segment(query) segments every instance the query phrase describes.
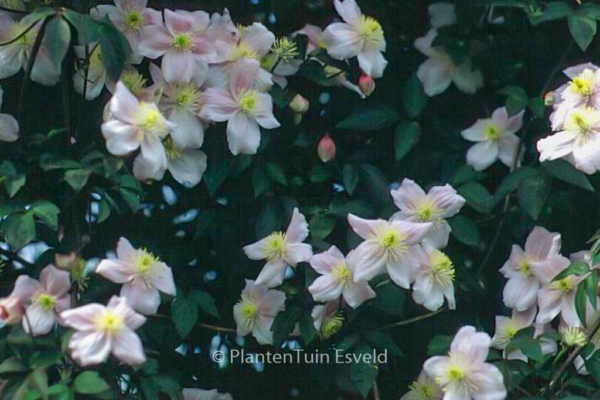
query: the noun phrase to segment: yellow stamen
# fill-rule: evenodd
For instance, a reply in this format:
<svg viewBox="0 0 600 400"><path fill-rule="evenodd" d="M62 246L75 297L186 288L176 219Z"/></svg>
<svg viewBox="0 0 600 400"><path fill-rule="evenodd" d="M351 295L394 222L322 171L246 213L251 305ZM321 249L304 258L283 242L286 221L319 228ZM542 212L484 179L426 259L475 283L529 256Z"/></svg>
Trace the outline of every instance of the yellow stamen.
<svg viewBox="0 0 600 400"><path fill-rule="evenodd" d="M145 18L143 14L137 11L130 11L126 16L125 18L125 22L127 26L133 29L138 29L142 26L143 26L145 22Z"/></svg>
<svg viewBox="0 0 600 400"><path fill-rule="evenodd" d="M583 97L587 98L593 93L595 85L594 78L595 72L589 69L587 69L582 72L570 82L569 86L572 92L576 93Z"/></svg>
<svg viewBox="0 0 600 400"><path fill-rule="evenodd" d="M249 114L253 112L256 106L257 100L257 90L248 90L241 95L239 99L239 106L241 111L247 114Z"/></svg>
<svg viewBox="0 0 600 400"><path fill-rule="evenodd" d="M123 83L130 91L134 96L139 97L142 93L143 90L146 86L147 81L139 72L132 70L124 71L120 79Z"/></svg>
<svg viewBox="0 0 600 400"><path fill-rule="evenodd" d="M123 317L115 314L109 311L107 311L96 318L95 322L96 328L99 332L104 332L109 335L113 335L117 333L122 330L125 326L125 322Z"/></svg>
<svg viewBox="0 0 600 400"><path fill-rule="evenodd" d="M52 310L55 308L57 300L56 297L45 293L44 293L40 295L39 295L35 301L43 310L47 312Z"/></svg>
<svg viewBox="0 0 600 400"><path fill-rule="evenodd" d="M332 268L332 274L337 281L345 282L349 281L353 278L352 273L348 268L346 263L344 262Z"/></svg>
<svg viewBox="0 0 600 400"><path fill-rule="evenodd" d="M365 42L365 47L370 49L379 50L383 46L385 42L383 29L378 21L371 17L366 16L362 16L361 21L359 27L359 34Z"/></svg>
<svg viewBox="0 0 600 400"><path fill-rule="evenodd" d="M180 33L174 36L172 44L175 49L181 51L187 50L191 50L195 47L193 43L192 38L189 34L185 33Z"/></svg>
<svg viewBox="0 0 600 400"><path fill-rule="evenodd" d="M444 286L448 286L454 281L455 277L455 270L454 266L452 262L448 256L442 252L438 250L434 250L431 255L430 261L431 263L431 273L436 282Z"/></svg>
<svg viewBox="0 0 600 400"><path fill-rule="evenodd" d="M260 57L257 51L244 42L240 42L231 52L229 56L229 61L234 62L241 58L248 58L260 61Z"/></svg>
<svg viewBox="0 0 600 400"><path fill-rule="evenodd" d="M500 137L500 129L494 124L490 123L486 125L484 132L484 136L489 140L495 141L499 139Z"/></svg>
<svg viewBox="0 0 600 400"><path fill-rule="evenodd" d="M287 243L284 232L275 232L267 237L266 259L270 261L274 259L281 259L285 258L286 254Z"/></svg>
<svg viewBox="0 0 600 400"><path fill-rule="evenodd" d="M326 339L330 338L340 331L344 323L344 318L342 314L337 312L330 316L327 320L323 322L319 334L322 339Z"/></svg>
<svg viewBox="0 0 600 400"><path fill-rule="evenodd" d="M142 276L145 276L149 274L153 271L154 267L159 260L151 253L143 249L139 249L134 259L135 264L137 273Z"/></svg>

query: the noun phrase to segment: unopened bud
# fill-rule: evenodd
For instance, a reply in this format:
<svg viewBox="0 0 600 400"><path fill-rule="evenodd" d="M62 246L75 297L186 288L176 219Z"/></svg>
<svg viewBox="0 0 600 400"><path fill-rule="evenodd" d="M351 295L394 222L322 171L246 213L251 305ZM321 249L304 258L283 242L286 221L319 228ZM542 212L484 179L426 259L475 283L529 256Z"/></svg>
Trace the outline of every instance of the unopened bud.
<svg viewBox="0 0 600 400"><path fill-rule="evenodd" d="M544 96L544 102L545 106L552 106L554 102L554 92L552 91L548 91Z"/></svg>
<svg viewBox="0 0 600 400"><path fill-rule="evenodd" d="M336 147L334 142L331 137L327 133L319 140L318 147L317 151L318 155L322 162L326 163L334 159L336 154Z"/></svg>
<svg viewBox="0 0 600 400"><path fill-rule="evenodd" d="M374 79L370 76L366 74L363 74L359 79L359 86L361 91L364 95L368 97L369 96L373 93L376 87L376 85Z"/></svg>
<svg viewBox="0 0 600 400"><path fill-rule="evenodd" d="M7 297L0 300L0 319L7 325L19 323L21 321L24 311L22 304L19 298L15 297Z"/></svg>
<svg viewBox="0 0 600 400"><path fill-rule="evenodd" d="M289 104L290 109L295 113L301 114L305 114L309 109L310 105L310 102L300 94L296 94L296 95Z"/></svg>

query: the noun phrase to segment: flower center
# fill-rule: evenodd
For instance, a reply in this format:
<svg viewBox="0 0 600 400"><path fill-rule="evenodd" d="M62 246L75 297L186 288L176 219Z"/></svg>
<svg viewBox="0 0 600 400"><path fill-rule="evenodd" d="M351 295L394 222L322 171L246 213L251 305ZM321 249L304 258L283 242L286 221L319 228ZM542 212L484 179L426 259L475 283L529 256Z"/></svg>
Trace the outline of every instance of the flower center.
<svg viewBox="0 0 600 400"><path fill-rule="evenodd" d="M249 302L245 302L241 308L241 312L244 318L249 322L247 322L250 326L258 315L259 311L257 304Z"/></svg>
<svg viewBox="0 0 600 400"><path fill-rule="evenodd" d="M342 261L342 263L332 268L332 274L337 281L346 282L352 279L353 277L352 273L348 268L346 263Z"/></svg>
<svg viewBox="0 0 600 400"><path fill-rule="evenodd" d="M231 52L229 56L229 61L234 62L241 58L248 58L258 60L260 60L260 56L258 55L257 51L250 46L244 42L240 42Z"/></svg>
<svg viewBox="0 0 600 400"><path fill-rule="evenodd" d="M134 96L139 97L142 93L143 90L146 86L147 80L141 74L136 71L125 71L120 78L123 83L130 91Z"/></svg>
<svg viewBox="0 0 600 400"><path fill-rule="evenodd" d="M435 386L424 383L420 383L415 381L410 385L410 389L417 395L419 400L435 400L438 394L438 390Z"/></svg>
<svg viewBox="0 0 600 400"><path fill-rule="evenodd" d="M379 50L383 46L385 42L383 29L378 21L371 17L365 16L361 16L361 22L359 28L359 34L361 38L365 41L365 47L372 49Z"/></svg>
<svg viewBox="0 0 600 400"><path fill-rule="evenodd" d="M340 331L342 327L344 322L344 318L342 314L338 312L335 312L328 318L324 321L322 325L319 333L322 339L327 339L333 336Z"/></svg>
<svg viewBox="0 0 600 400"><path fill-rule="evenodd" d="M554 282L555 284L556 289L557 289L565 293L569 292L573 289L574 285L573 281L572 281L571 277L567 277Z"/></svg>
<svg viewBox="0 0 600 400"><path fill-rule="evenodd" d="M166 124L166 121L163 116L157 108L155 104L141 101L140 104L139 114L140 128L146 133L154 134L158 137L163 138L168 134L169 130Z"/></svg>
<svg viewBox="0 0 600 400"><path fill-rule="evenodd" d="M531 276L531 266L528 261L524 260L519 263L518 268L524 276L528 277Z"/></svg>
<svg viewBox="0 0 600 400"><path fill-rule="evenodd" d="M580 146L586 143L591 136L595 134L599 124L600 124L600 113L592 108L581 108L572 111L567 118L564 125L564 129L568 131L574 131L579 134L576 140L576 144Z"/></svg>
<svg viewBox="0 0 600 400"><path fill-rule="evenodd" d="M440 284L444 286L448 286L454 281L455 277L455 269L452 262L448 256L440 251L436 250L432 252L431 259L431 272L435 280Z"/></svg>
<svg viewBox="0 0 600 400"><path fill-rule="evenodd" d="M196 112L199 111L202 105L202 91L196 86L192 84L179 84L174 87L174 91L172 97L177 106L183 109Z"/></svg>
<svg viewBox="0 0 600 400"><path fill-rule="evenodd" d="M394 250L400 246L404 246L405 236L399 232L393 229L389 229L380 235L379 241L380 245L384 250L389 251Z"/></svg>
<svg viewBox="0 0 600 400"><path fill-rule="evenodd" d="M570 86L571 91L583 97L588 98L592 94L595 85L594 80L594 71L586 69L571 81L569 86Z"/></svg>
<svg viewBox="0 0 600 400"><path fill-rule="evenodd" d="M247 114L252 113L255 109L257 101L257 92L254 90L249 90L244 92L239 99L239 106L241 111Z"/></svg>
<svg viewBox="0 0 600 400"><path fill-rule="evenodd" d="M511 324L506 329L506 336L510 339L514 338L517 333L519 329L515 326Z"/></svg>
<svg viewBox="0 0 600 400"><path fill-rule="evenodd" d="M107 311L95 319L96 330L107 333L109 335L113 335L117 333L122 330L125 326L124 318L109 311Z"/></svg>
<svg viewBox="0 0 600 400"><path fill-rule="evenodd" d="M287 38L281 38L274 43L271 50L277 57L280 60L284 62L288 62L299 55L299 52L296 43L292 41Z"/></svg>
<svg viewBox="0 0 600 400"><path fill-rule="evenodd" d="M189 34L185 33L180 33L174 36L172 44L175 49L180 51L191 50L194 48L192 38Z"/></svg>
<svg viewBox="0 0 600 400"><path fill-rule="evenodd" d="M131 11L126 15L125 20L125 22L127 26L133 29L139 29L145 22L145 18L143 14L141 12L137 11Z"/></svg>
<svg viewBox="0 0 600 400"><path fill-rule="evenodd" d="M153 254L144 250L139 250L137 255L135 257L135 264L137 273L142 276L145 276L151 273L154 268L155 264L159 261Z"/></svg>
<svg viewBox="0 0 600 400"><path fill-rule="evenodd" d="M33 44L33 35L31 34L33 30L31 30L27 33L23 35L23 29L18 23L14 23L11 29L11 33L13 38L20 36L16 43L23 47L31 47Z"/></svg>
<svg viewBox="0 0 600 400"><path fill-rule="evenodd" d="M417 206L416 215L420 222L430 222L434 220L438 212L437 207L433 204L429 202L422 204L418 207Z"/></svg>
<svg viewBox="0 0 600 400"><path fill-rule="evenodd" d="M267 240L266 259L270 261L274 259L282 259L285 257L287 244L284 232L275 232L268 236Z"/></svg>
<svg viewBox="0 0 600 400"><path fill-rule="evenodd" d="M35 301L44 311L48 312L54 309L56 305L57 300L55 296L50 295L46 293L42 293L44 294L39 295Z"/></svg>
<svg viewBox="0 0 600 400"><path fill-rule="evenodd" d="M162 142L165 149L165 151L166 155L169 160L176 160L181 158L182 154L180 150L175 146L173 139L169 136L168 136L164 138Z"/></svg>
<svg viewBox="0 0 600 400"><path fill-rule="evenodd" d="M497 141L500 137L500 129L495 125L490 123L486 126L484 131L484 135L488 140Z"/></svg>

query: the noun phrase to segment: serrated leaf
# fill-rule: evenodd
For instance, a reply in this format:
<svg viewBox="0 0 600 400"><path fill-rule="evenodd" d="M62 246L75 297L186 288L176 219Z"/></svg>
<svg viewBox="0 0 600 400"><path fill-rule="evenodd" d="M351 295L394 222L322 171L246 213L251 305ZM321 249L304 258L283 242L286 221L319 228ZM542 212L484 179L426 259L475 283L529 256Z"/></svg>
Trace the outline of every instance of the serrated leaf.
<svg viewBox="0 0 600 400"><path fill-rule="evenodd" d="M581 276L587 274L590 270L589 265L585 262L581 261L577 261L572 263L565 269L555 276L551 281L554 282L565 278L572 275Z"/></svg>
<svg viewBox="0 0 600 400"><path fill-rule="evenodd" d="M378 370L376 364L372 364L364 361L364 354L372 354L373 350L368 344L361 344L354 352L354 354L359 361L353 361L351 371L352 381L362 397L366 399L378 375Z"/></svg>
<svg viewBox="0 0 600 400"><path fill-rule="evenodd" d="M398 125L395 131L394 135L395 155L397 162L407 155L414 146L418 143L420 135L420 127L418 123L414 122L403 122Z"/></svg>
<svg viewBox="0 0 600 400"><path fill-rule="evenodd" d="M399 357L403 356L403 352L394 341L392 337L387 333L379 331L372 331L374 332L369 332L366 336L367 341L375 348L382 351L389 351L392 356Z"/></svg>
<svg viewBox="0 0 600 400"><path fill-rule="evenodd" d="M75 192L79 192L86 184L92 171L85 169L74 169L66 171L64 175L64 179Z"/></svg>
<svg viewBox="0 0 600 400"><path fill-rule="evenodd" d="M38 218L55 230L58 228L58 215L60 214L60 210L57 206L50 202L42 200L32 203L30 209L34 214Z"/></svg>

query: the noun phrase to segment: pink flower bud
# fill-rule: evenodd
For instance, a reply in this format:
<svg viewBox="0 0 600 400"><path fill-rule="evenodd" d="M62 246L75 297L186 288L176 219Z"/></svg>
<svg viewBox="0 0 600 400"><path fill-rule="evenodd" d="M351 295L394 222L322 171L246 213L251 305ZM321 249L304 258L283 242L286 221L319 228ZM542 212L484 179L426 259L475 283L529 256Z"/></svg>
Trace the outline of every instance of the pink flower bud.
<svg viewBox="0 0 600 400"><path fill-rule="evenodd" d="M289 106L291 110L295 113L302 114L306 113L309 109L310 105L310 102L300 94L296 94L296 95L290 103Z"/></svg>
<svg viewBox="0 0 600 400"><path fill-rule="evenodd" d="M361 90L362 93L366 96L370 96L374 91L376 87L376 85L374 79L370 76L366 74L362 74L360 78L359 79L359 86Z"/></svg>
<svg viewBox="0 0 600 400"><path fill-rule="evenodd" d="M549 91L544 94L544 102L545 106L552 106L554 103L554 93L553 91Z"/></svg>
<svg viewBox="0 0 600 400"><path fill-rule="evenodd" d="M16 297L7 297L0 300L0 318L4 323L9 325L19 323L22 318L24 310L22 305L20 299Z"/></svg>
<svg viewBox="0 0 600 400"><path fill-rule="evenodd" d="M331 137L327 133L319 140L318 147L317 151L318 155L322 162L326 163L334 159L336 154L336 147L334 142Z"/></svg>

